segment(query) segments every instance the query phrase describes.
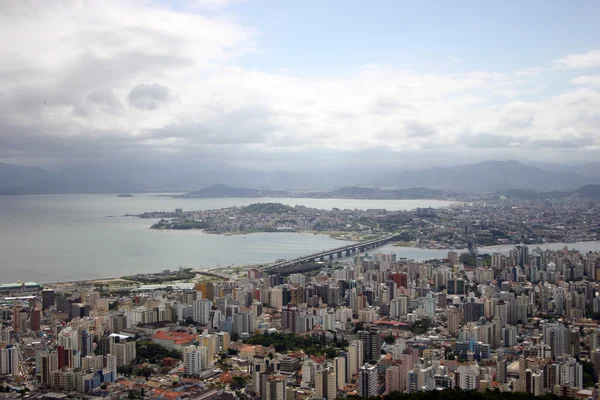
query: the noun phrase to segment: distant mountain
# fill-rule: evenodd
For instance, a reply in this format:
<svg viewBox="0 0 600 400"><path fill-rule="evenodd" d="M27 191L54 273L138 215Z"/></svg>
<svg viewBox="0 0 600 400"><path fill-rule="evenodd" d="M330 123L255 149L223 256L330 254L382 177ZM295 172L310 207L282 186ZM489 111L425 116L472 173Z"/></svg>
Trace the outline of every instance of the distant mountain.
<svg viewBox="0 0 600 400"><path fill-rule="evenodd" d="M31 184L45 179L49 176L48 172L36 167L26 167L4 163L0 163L0 192L5 191L12 188Z"/></svg>
<svg viewBox="0 0 600 400"><path fill-rule="evenodd" d="M218 185L213 185L200 190L191 192L181 195L173 196L179 198L225 198L229 197L234 198L253 198L276 197L286 197L290 195L286 192L279 191L261 190L246 188L240 188L217 184Z"/></svg>
<svg viewBox="0 0 600 400"><path fill-rule="evenodd" d="M403 188L412 187L423 187L441 189L449 189L459 191L486 192L494 192L503 190L524 188L536 190L557 190L574 189L596 181L592 178L586 177L570 172L549 171L538 167L525 165L517 161L488 161L479 163L445 168L436 168L414 171L408 171L387 177L377 182L378 186L390 186Z"/></svg>
<svg viewBox="0 0 600 400"><path fill-rule="evenodd" d="M391 190L385 190L376 188L358 187L344 187L333 191L319 192L312 192L300 196L302 197L325 198L369 199L438 199L451 197L451 193L447 191L436 189L418 188L414 188Z"/></svg>
<svg viewBox="0 0 600 400"><path fill-rule="evenodd" d="M578 164L561 164L538 162L525 162L525 164L539 167L546 170L560 172L570 172L575 173L584 177L593 178L600 182L600 162L593 162Z"/></svg>
<svg viewBox="0 0 600 400"><path fill-rule="evenodd" d="M580 197L590 198L594 198L596 199L600 198L600 185L596 184L592 184L590 185L586 185L580 188L575 191Z"/></svg>
<svg viewBox="0 0 600 400"><path fill-rule="evenodd" d="M292 171L252 171L213 160L203 160L196 163L138 162L132 160L125 162L84 164L57 172L52 172L37 168L0 163L0 194L102 193L177 192L187 193L185 197L278 197L282 196L375 199L400 199L447 198L458 192L485 192L494 193L502 190L523 189L538 191L577 189L583 185L600 183L600 177L584 176L573 172L550 170L513 161L491 161L452 167L407 171L390 170L377 166L358 169L339 169ZM590 163L589 174L594 170ZM341 189L331 190L344 185Z"/></svg>

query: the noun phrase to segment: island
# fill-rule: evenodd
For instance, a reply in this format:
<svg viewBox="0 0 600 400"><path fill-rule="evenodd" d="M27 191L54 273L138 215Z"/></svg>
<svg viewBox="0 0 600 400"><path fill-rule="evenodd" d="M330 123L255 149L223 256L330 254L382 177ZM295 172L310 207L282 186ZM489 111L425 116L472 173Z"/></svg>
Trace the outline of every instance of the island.
<svg viewBox="0 0 600 400"><path fill-rule="evenodd" d="M125 194L118 194L117 197L122 198L130 198L135 197L131 194L127 193Z"/></svg>
<svg viewBox="0 0 600 400"><path fill-rule="evenodd" d="M172 212L148 212L135 216L145 219L160 219L151 225L151 229L176 230L203 229L206 233L219 234L247 234L261 232L301 232L329 234L333 238L343 240L364 240L385 231L377 227L377 223L373 219L377 214L386 213L385 210L342 210L335 208L331 210L325 210L301 206L291 206L278 203L256 203L241 207L232 207L214 210L184 211L179 208Z"/></svg>

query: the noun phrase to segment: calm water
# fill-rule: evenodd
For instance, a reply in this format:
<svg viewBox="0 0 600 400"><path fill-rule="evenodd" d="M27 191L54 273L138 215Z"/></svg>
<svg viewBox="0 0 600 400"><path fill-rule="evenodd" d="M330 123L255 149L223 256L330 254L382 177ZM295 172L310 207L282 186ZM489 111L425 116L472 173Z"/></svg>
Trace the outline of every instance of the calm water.
<svg viewBox="0 0 600 400"><path fill-rule="evenodd" d="M108 217L152 211L173 210L178 207L188 210L221 208L258 202L278 202L292 206L297 204L329 210L334 207L355 209L384 208L390 210L413 209L419 207L446 207L452 202L431 200L347 200L325 199L179 199L143 194L130 198L118 198L114 195L56 195L0 196L0 282L13 282L19 279L43 283L72 280L112 277L141 272L152 272L184 266L197 268L270 262L278 258L289 258L339 246L341 242L322 235L287 233L260 233L243 236L228 236L210 235L197 231L160 231L148 229L152 221L126 217ZM395 248L400 256L417 258L430 250Z"/></svg>

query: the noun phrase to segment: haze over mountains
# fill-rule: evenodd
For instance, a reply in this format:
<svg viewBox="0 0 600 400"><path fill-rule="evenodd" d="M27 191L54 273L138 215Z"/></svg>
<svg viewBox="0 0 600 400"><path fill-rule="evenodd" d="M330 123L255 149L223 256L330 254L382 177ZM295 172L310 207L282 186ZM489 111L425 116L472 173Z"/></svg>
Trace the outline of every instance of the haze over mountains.
<svg viewBox="0 0 600 400"><path fill-rule="evenodd" d="M487 161L451 167L400 171L379 168L333 169L326 171L255 171L241 168L222 163L206 163L193 166L153 163L124 163L89 165L55 171L50 171L34 167L26 167L0 163L0 194L98 193L145 192L193 192L215 185L226 185L242 189L257 189L265 191L329 191L348 186L395 189L417 188L440 189L461 192L493 192L516 189L547 190L560 190L575 189L588 184L600 183L600 169L592 165L562 166L552 165L552 169L528 165L515 161ZM368 196L362 192L356 196Z"/></svg>

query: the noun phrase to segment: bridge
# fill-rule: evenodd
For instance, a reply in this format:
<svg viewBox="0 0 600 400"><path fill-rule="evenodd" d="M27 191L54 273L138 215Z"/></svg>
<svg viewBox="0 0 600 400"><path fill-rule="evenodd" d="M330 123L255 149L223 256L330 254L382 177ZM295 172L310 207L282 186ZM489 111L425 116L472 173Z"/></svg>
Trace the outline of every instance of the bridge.
<svg viewBox="0 0 600 400"><path fill-rule="evenodd" d="M264 266L264 268L272 272L283 269L297 266L302 264L313 263L319 261L325 261L326 258L331 261L333 260L335 255L339 258L350 256L358 251L358 253L384 245L394 239L398 235L394 234L388 236L361 242L351 244L340 247L311 254L292 259L279 262Z"/></svg>

